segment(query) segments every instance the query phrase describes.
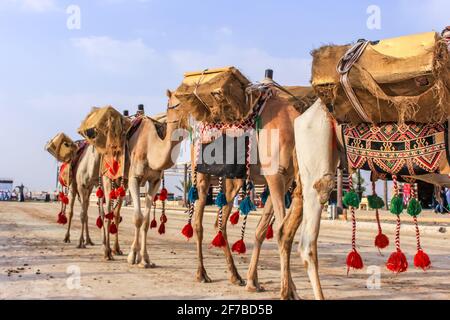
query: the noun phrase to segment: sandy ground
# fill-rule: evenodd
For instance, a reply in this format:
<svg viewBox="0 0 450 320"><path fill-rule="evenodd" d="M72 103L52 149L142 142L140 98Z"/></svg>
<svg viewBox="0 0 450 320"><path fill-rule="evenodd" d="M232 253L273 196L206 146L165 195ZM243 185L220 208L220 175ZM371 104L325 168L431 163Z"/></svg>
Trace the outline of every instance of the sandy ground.
<svg viewBox="0 0 450 320"><path fill-rule="evenodd" d="M186 216L179 212L170 212L166 235L160 237L155 230L149 232L149 255L156 265L156 269L146 269L130 266L126 263L126 256L117 256L113 262L103 262L100 233L95 227L96 207L91 205L90 214L91 237L97 246L81 249L76 248L79 232L79 219L76 212L71 244L63 243L65 228L55 223L58 204L27 203L23 204L1 202L0 207L0 299L235 299L277 299L279 291L279 260L275 240L269 241L264 246L261 258L259 277L266 290L262 293L247 293L244 288L230 284L223 255L220 250L207 249L213 236L213 215L208 213L205 219L205 263L209 275L214 281L208 285L195 282L196 260L195 241L187 242L179 232L186 222ZM373 244L376 229L374 222L360 222L358 232L358 244L366 266L373 266L346 276L345 258L350 248L351 223L340 221L323 221L319 242L320 272L325 296L330 299L450 299L450 228L444 232L449 220L440 216L439 225L429 223L423 230L423 246L431 256L433 268L426 272L411 268L406 274L392 275L383 267L388 255L393 249L392 245L381 257ZM299 293L303 299L313 299L312 291L305 271L297 253L293 251L292 268L293 276ZM124 218L121 227L121 248L127 255L133 234L131 209L125 208L123 212ZM240 274L245 277L252 247L253 234L257 220L255 216L249 220L247 241L249 253L235 258ZM402 245L410 262L415 252L415 239L412 226L405 226L402 233ZM367 288L370 270L381 270L380 289ZM238 237L240 229L231 227L230 241L234 242ZM384 227L392 242L394 226L385 222ZM435 217L429 213L428 220L432 221ZM80 271L79 286L77 280Z"/></svg>

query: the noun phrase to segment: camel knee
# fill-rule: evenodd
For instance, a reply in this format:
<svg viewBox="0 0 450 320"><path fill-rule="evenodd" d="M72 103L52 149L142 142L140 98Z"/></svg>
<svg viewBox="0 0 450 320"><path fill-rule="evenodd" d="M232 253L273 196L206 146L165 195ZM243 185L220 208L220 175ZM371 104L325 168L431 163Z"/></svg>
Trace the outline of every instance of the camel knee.
<svg viewBox="0 0 450 320"><path fill-rule="evenodd" d="M144 216L139 212L135 212L134 216L133 217L133 221L136 227L141 227L144 221Z"/></svg>
<svg viewBox="0 0 450 320"><path fill-rule="evenodd" d="M334 188L334 175L328 174L327 174L319 180L315 182L314 186L313 186L319 195L319 200L322 205L327 203Z"/></svg>

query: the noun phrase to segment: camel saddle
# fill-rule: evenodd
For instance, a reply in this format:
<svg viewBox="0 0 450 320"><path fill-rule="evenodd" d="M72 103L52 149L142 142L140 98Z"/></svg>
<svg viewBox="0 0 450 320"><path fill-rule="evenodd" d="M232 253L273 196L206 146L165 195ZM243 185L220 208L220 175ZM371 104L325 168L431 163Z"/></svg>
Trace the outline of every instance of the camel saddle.
<svg viewBox="0 0 450 320"><path fill-rule="evenodd" d="M64 133L59 133L45 145L45 149L60 162L67 162L71 160L74 156L77 150L77 146L75 142Z"/></svg>
<svg viewBox="0 0 450 320"><path fill-rule="evenodd" d="M447 120L450 114L450 62L447 44L442 36L434 32L425 33L373 42L362 40L354 45L336 46L325 46L313 52L312 84L317 94L330 109L339 123L346 123L357 124L365 122L375 124L390 122L441 123Z"/></svg>

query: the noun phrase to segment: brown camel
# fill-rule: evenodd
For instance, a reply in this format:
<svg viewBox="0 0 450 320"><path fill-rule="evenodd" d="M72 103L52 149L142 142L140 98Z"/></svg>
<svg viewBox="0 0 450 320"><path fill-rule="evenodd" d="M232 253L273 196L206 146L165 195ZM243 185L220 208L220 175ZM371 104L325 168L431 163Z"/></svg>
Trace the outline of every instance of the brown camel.
<svg viewBox="0 0 450 320"><path fill-rule="evenodd" d="M128 186L133 201L134 211L133 221L135 228L135 234L128 258L128 263L133 265L137 264L145 268L153 267L154 266L150 261L147 249L147 235L150 224L150 212L153 204L154 198L158 191L162 179L163 171L173 166L178 156L180 148L180 142L183 140L184 132L177 131L184 125L178 110L179 103L169 90L167 93L169 99L166 120L162 123L147 117L143 117L140 125L136 132L130 137L128 143L130 162L128 173ZM140 199L140 188L148 183L148 186L145 201L146 206L144 214L142 213ZM109 244L109 233L106 231L105 252L105 256L108 260L112 258L111 251ZM120 221L120 210L121 204L120 202L115 210L115 220L117 226ZM119 254L121 253L118 241L118 234L116 234L116 239L114 252ZM110 183L105 181L105 194L108 195L111 188ZM107 208L110 208L110 202L107 195ZM109 220L105 230L108 230Z"/></svg>
<svg viewBox="0 0 450 320"><path fill-rule="evenodd" d="M257 183L265 179L269 187L271 196L258 227L252 259L248 274L247 289L251 291L261 290L257 275L257 266L261 245L265 235L272 216L272 207L279 225L277 234L280 251L281 267L281 299L297 299L298 297L290 272L290 254L293 238L300 223L291 223L290 219L286 219L285 196L288 186L292 183L294 175L294 120L301 114L291 102L276 95L267 101L266 105L261 114L261 128L269 134L259 136L257 145L260 158L266 160L257 166L253 166L252 177ZM207 273L203 261L203 251L202 247L203 235L203 216L208 191L211 181L211 175L198 173L197 178L197 185L199 198L196 202L194 226L197 238L198 269L196 279L201 282L212 282ZM227 238L226 224L232 209L232 202L243 184L243 179L226 179L224 190L226 197L227 205L223 207L222 226L222 231L226 244L223 249L231 276L231 282L240 285L244 284L236 268ZM294 197L292 212L298 217L301 213L301 183L293 195ZM266 174L260 174L265 170L276 162L277 166L276 171ZM278 145L270 139L270 132L276 132L278 137ZM196 166L194 156L192 166Z"/></svg>

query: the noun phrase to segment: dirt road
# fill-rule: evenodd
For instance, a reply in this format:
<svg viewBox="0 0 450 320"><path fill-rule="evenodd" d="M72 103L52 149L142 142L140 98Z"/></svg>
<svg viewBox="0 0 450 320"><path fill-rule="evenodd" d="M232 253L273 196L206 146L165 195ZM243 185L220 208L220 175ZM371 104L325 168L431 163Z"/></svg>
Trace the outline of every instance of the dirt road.
<svg viewBox="0 0 450 320"><path fill-rule="evenodd" d="M210 284L200 284L195 281L196 262L195 241L187 242L179 232L186 222L186 216L181 213L170 212L165 236L159 236L155 230L149 231L149 256L157 267L153 269L142 269L126 264L126 255L117 257L111 262L103 261L100 233L95 226L96 209L93 205L89 210L91 235L96 246L85 249L76 249L79 233L79 217L75 215L71 243L63 243L65 228L55 223L58 204L27 203L23 204L0 202L0 299L7 299L224 299L277 299L279 290L279 261L276 242L272 240L266 243L262 252L259 277L267 292L261 293L247 293L244 288L230 284L223 255L220 250L207 248L213 237L213 215L207 215L205 219L205 242L204 246L206 269L214 282ZM383 265L393 248L392 244L382 257L373 246L373 240L376 233L375 224L366 222L361 223L358 232L358 244L366 266L373 267L346 275L345 259L350 247L351 223L339 221L335 222L323 221L319 242L320 270L324 292L328 299L450 299L450 251L449 232L437 226L429 226L424 229L423 246L430 255L434 267L425 273L411 267L407 273L399 275L390 274ZM313 299L309 282L298 255L294 251L292 262L293 277L302 298ZM133 234L131 209L124 209L121 227L121 243L122 249L127 255ZM245 277L252 247L253 233L258 219L250 218L248 225L248 254L236 257L236 262L241 275ZM415 236L412 228L408 226L402 232L402 246L410 262L415 252ZM381 271L380 288L367 287L368 279L378 266ZM230 241L234 242L239 236L239 228L230 227ZM393 243L393 224L385 224L386 232Z"/></svg>

